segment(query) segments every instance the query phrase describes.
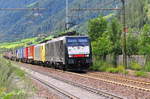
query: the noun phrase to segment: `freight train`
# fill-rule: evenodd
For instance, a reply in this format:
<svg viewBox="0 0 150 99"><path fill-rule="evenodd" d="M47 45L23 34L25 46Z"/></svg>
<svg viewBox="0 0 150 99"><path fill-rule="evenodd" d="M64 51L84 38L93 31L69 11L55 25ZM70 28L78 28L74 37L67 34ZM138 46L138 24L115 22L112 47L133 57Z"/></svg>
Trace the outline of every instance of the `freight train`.
<svg viewBox="0 0 150 99"><path fill-rule="evenodd" d="M61 37L55 38L46 42L40 44L29 46L24 48L20 48L12 51L6 52L4 55L4 57L15 61L18 61L26 63L35 64L39 64L45 66L57 68L65 70L67 69L68 70L87 70L92 63L92 54L90 40L88 37L84 36L63 36Z"/></svg>

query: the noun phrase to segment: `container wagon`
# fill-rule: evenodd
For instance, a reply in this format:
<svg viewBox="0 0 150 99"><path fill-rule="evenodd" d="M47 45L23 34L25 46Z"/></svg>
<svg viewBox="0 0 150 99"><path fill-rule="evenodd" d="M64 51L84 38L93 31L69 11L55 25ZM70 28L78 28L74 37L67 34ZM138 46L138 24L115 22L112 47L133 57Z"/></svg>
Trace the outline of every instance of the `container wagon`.
<svg viewBox="0 0 150 99"><path fill-rule="evenodd" d="M20 61L21 61L22 57L23 58L22 54L23 52L22 48L18 48L20 49L17 49L17 59L15 60Z"/></svg>
<svg viewBox="0 0 150 99"><path fill-rule="evenodd" d="M45 65L45 43L42 43L40 46L40 59L43 65L44 63Z"/></svg>
<svg viewBox="0 0 150 99"><path fill-rule="evenodd" d="M24 47L26 48L23 48L23 62L27 63L28 61L28 47Z"/></svg>
<svg viewBox="0 0 150 99"><path fill-rule="evenodd" d="M29 63L33 64L34 60L34 45L30 46L28 48L28 63Z"/></svg>
<svg viewBox="0 0 150 99"><path fill-rule="evenodd" d="M34 63L37 64L41 64L41 59L40 55L41 57L40 48L41 44L37 44L39 45L34 46Z"/></svg>

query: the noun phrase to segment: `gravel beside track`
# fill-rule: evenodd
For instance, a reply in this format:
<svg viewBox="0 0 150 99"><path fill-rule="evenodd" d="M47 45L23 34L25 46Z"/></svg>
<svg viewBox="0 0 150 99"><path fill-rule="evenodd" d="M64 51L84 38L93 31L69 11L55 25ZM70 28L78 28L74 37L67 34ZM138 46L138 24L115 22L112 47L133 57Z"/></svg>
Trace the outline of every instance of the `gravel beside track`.
<svg viewBox="0 0 150 99"><path fill-rule="evenodd" d="M84 88L81 89L78 85L78 87L73 86L68 83L65 82L65 83L59 80L55 79L50 76L44 75L40 73L27 69L23 67L20 67L24 70L34 79L39 81L46 86L47 86L55 90L57 90L57 91L67 97L64 97L64 99L123 99L118 97L117 97L110 94L104 93L106 94L102 93L98 94L99 93L94 93L94 92L88 89L88 91L83 89L86 89Z"/></svg>
<svg viewBox="0 0 150 99"><path fill-rule="evenodd" d="M91 73L89 71L88 75L91 76L104 79L109 79L110 81L114 81L120 83L121 83L126 86L129 87L141 90L150 92L150 81L145 81L132 78L129 78L126 76L127 77L119 75L115 75L107 73L103 73L99 72L95 73L97 72Z"/></svg>
<svg viewBox="0 0 150 99"><path fill-rule="evenodd" d="M126 99L150 99L150 92L145 91L141 90L135 89L128 87L120 85L118 85L111 83L105 82L107 81L100 80L90 77L86 76L89 74L79 74L67 72L64 72L62 71L44 67L36 66L37 65L25 64L19 63L20 66L23 66L27 68L31 68L37 71L41 72L41 71L46 73L44 74L48 74L53 75L56 77L63 78L65 80L69 81L73 81L79 84L81 84L85 86L88 86L94 88L98 90L103 90L105 92L113 94L119 96L123 97L124 99L128 98Z"/></svg>
<svg viewBox="0 0 150 99"><path fill-rule="evenodd" d="M105 75L113 77L121 78L125 78L126 79L127 77L128 80L132 80L140 82L145 82L143 83L148 82L146 83L150 84L150 74L148 73L149 74L148 77L139 77L133 76L126 74L120 74L110 73L102 72L98 72L92 71L94 72L90 71L89 70L88 74L103 75Z"/></svg>
<svg viewBox="0 0 150 99"><path fill-rule="evenodd" d="M63 99L55 93L51 90L50 91L48 87L43 85L43 84L36 80L31 78L32 82L33 85L36 86L36 93L35 94L37 95L34 95L28 99Z"/></svg>
<svg viewBox="0 0 150 99"><path fill-rule="evenodd" d="M63 98L68 99L79 99L79 98L69 94L70 93L68 93L64 91L63 91L55 86L47 82L47 83L41 79L37 78L33 76L32 75L32 79L40 83L42 86L47 87L48 90L52 92L52 90L54 94L55 93L56 95L56 92L59 97L59 99L65 99ZM54 99L57 97L52 97L54 98L50 97L50 99ZM31 78L31 75L30 76ZM57 83L57 82L56 81L56 83Z"/></svg>

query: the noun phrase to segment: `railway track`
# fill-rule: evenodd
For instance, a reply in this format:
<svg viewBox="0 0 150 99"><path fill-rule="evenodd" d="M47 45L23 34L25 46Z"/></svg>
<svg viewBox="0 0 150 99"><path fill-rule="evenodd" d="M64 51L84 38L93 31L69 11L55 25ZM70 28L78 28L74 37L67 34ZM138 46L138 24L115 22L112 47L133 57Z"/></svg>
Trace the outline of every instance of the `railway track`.
<svg viewBox="0 0 150 99"><path fill-rule="evenodd" d="M150 82L144 81L145 80L140 80L128 78L124 76L119 76L110 74L102 73L90 73L88 74L96 77L102 77L114 79L127 82L131 82L137 84L147 85L150 86Z"/></svg>
<svg viewBox="0 0 150 99"><path fill-rule="evenodd" d="M101 97L102 98L94 98L97 99L126 99L124 97L118 96L104 91L96 89L86 86L82 85L83 84L76 83L72 81L68 81L68 80L56 77L53 75L48 74L43 72L39 72L38 70L38 72L32 69L31 70L30 72L34 73L32 74L39 73L48 77L50 77L57 80L61 81L73 86L83 89L87 91L92 94L94 94ZM63 94L68 97L70 98L68 99L81 99L81 98L71 94L68 95L68 92L62 91L61 92L60 88L57 88L57 87L50 84L44 81L39 78L35 78L34 76L34 80L35 79L45 85L49 87L51 87L51 88L56 90L62 94ZM21 68L23 69L27 72L29 72L29 70L25 70L25 68ZM31 77L33 78L33 76Z"/></svg>
<svg viewBox="0 0 150 99"><path fill-rule="evenodd" d="M123 82L119 82L112 80L107 79L107 77L105 78L102 76L96 77L92 75L84 75L73 73L70 74L75 74L82 77L85 77L98 80L103 81L103 82L117 85L126 87L139 90L143 91L150 92L150 89L149 88L141 87L133 85L128 84ZM141 84L146 84L146 85L150 83L148 82L143 83L141 82L136 81L129 79L131 80L125 79L121 79L120 77L121 80L126 81L130 81L135 82Z"/></svg>
<svg viewBox="0 0 150 99"><path fill-rule="evenodd" d="M67 73L80 76L82 77L94 79L106 82L107 83L113 84L126 87L139 90L143 91L150 92L150 88L146 88L149 87L150 87L150 82L143 81L141 80L137 80L129 78L117 76L113 76L110 74L108 74L102 73L102 75L93 73L85 74L81 74L70 72L64 72ZM128 84L128 82L132 82L134 84L139 84L137 86L135 85ZM58 70L56 71L62 72L64 71ZM118 82L118 80L122 81L123 82ZM114 80L111 79L116 79ZM138 86L139 85L141 86Z"/></svg>
<svg viewBox="0 0 150 99"><path fill-rule="evenodd" d="M117 85L126 87L134 89L143 91L150 92L150 88L146 88L149 87L150 87L150 82L143 81L141 80L137 80L129 78L117 76L113 76L109 74L106 74L102 73L102 75L97 74L93 73L85 74L80 74L72 72L64 72L67 73L74 75L77 75L85 78L89 78L98 80L103 81L103 82ZM135 85L128 84L128 82L132 82L134 84L139 84L137 86ZM62 72L64 71L59 70L55 70L55 71ZM118 80L121 81L123 82L118 82ZM114 79L116 80L111 80ZM143 86L146 85L145 87ZM139 85L141 86L138 86Z"/></svg>
<svg viewBox="0 0 150 99"><path fill-rule="evenodd" d="M54 86L54 85L44 81L38 78L34 77L30 75L29 74L30 78L31 78L36 81L40 83L42 85L46 87L51 91L52 89L56 91L66 97L70 99L81 99L77 97L61 89L56 86Z"/></svg>
<svg viewBox="0 0 150 99"><path fill-rule="evenodd" d="M146 82L145 83L140 80L135 81L135 80L130 78L129 81L125 79L126 78L122 78L122 79L117 76L114 76L113 76L110 74L107 75L107 73L105 76L109 76L108 77L104 77L104 76L103 74L102 76L96 73L91 73L90 76L87 72L87 74L81 74L72 72L64 71L50 68L46 69L48 68L43 68L43 69L45 75L49 74L53 74L57 73L56 74L58 73L58 75L62 73L64 74L75 75L81 78L84 78L96 80L102 82L103 82L114 85L126 87L132 89L134 90L132 91L136 91L140 92L139 91L143 93L149 93L150 91L150 89L149 88L145 88L144 86L144 88L136 85L131 85L127 83L123 83L125 82L125 80L128 82L132 82L136 84L138 83L139 84L144 84L148 86L149 86L149 82L144 81ZM89 91L93 93L95 93L103 96L107 98L105 99L109 98L114 99L123 99L126 97L120 97L119 95L119 97L115 94L109 94L108 92L104 91L102 91L102 92L96 89L90 88L87 86L83 86L83 83L80 87L80 84L74 83L69 81L65 79L61 79L63 78L60 76L61 78L57 78L56 75L55 76L51 75L47 75L50 76L51 76L51 77L56 79L61 80L64 82L69 83L73 85ZM37 66L33 66L33 68L31 69L38 71L42 71L42 70L35 69L34 67L35 67ZM118 81L117 77L121 80L119 81L123 81L122 82L118 82ZM24 67L30 68L30 66L26 66ZM116 80L112 80L113 77ZM42 73L43 73L43 72L39 72ZM112 79L109 79L110 78Z"/></svg>
<svg viewBox="0 0 150 99"><path fill-rule="evenodd" d="M103 91L89 87L81 85L82 84L78 84L70 81L67 81L63 79L54 77L55 76L50 76L54 78L62 81L70 84L81 88L89 91L90 92L97 94L106 98L107 99L124 99L122 98L117 96L109 93L107 93Z"/></svg>

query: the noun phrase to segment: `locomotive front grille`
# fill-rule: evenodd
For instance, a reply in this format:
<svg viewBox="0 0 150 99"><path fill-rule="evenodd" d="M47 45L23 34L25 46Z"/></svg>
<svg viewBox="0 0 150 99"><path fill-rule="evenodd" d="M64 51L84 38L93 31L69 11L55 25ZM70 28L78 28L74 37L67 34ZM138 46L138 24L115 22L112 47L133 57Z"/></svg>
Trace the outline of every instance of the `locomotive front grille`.
<svg viewBox="0 0 150 99"><path fill-rule="evenodd" d="M91 60L86 58L82 59L78 59L74 58L75 59L68 59L68 64L86 64L91 63Z"/></svg>

